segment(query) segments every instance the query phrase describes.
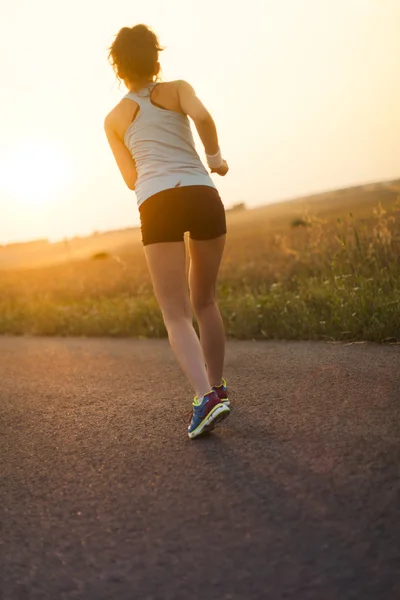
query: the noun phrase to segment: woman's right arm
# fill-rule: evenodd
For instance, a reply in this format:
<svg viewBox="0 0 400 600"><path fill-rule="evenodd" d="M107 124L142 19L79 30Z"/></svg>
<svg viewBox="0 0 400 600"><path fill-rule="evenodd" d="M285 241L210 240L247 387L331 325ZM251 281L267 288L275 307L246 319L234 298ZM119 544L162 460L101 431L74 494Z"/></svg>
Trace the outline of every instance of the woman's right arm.
<svg viewBox="0 0 400 600"><path fill-rule="evenodd" d="M104 123L104 128L112 152L121 174L127 186L130 190L134 190L137 179L137 172L135 163L122 138L122 134L120 132L121 126L120 109L120 105L118 105L106 116ZM126 126L122 128L126 131Z"/></svg>
<svg viewBox="0 0 400 600"><path fill-rule="evenodd" d="M228 172L229 168L225 160L220 156L220 152L216 127L212 116L197 96L192 86L184 81L179 81L178 90L180 104L182 111L192 119L202 142L204 147L211 171L223 176Z"/></svg>

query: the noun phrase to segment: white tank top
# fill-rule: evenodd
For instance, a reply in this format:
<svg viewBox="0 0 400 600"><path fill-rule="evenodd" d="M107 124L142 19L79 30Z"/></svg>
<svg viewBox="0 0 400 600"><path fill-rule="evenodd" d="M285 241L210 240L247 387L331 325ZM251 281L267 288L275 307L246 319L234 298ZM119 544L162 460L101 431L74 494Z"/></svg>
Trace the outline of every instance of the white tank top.
<svg viewBox="0 0 400 600"><path fill-rule="evenodd" d="M139 110L134 120L125 132L124 142L135 161L138 176L135 188L138 206L151 196L159 192L176 187L202 185L216 187L200 159L195 147L188 117L176 112L158 107L151 102L150 95L156 83L137 92L130 92L124 97L132 100L138 104Z"/></svg>

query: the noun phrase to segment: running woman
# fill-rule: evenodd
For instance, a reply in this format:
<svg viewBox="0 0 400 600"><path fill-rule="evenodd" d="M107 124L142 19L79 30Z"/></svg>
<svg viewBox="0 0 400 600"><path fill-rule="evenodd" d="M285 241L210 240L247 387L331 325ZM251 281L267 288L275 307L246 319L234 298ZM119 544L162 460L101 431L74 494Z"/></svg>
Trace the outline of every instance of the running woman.
<svg viewBox="0 0 400 600"><path fill-rule="evenodd" d="M160 64L158 60L161 48L156 34L145 25L137 25L131 28L125 27L120 30L110 48L109 59L118 79L124 82L128 92L105 119L105 132L113 154L126 185L136 193L141 223L142 240L155 294L161 310L172 350L194 390L193 413L188 429L189 438L195 438L209 430L230 414L226 382L223 378L225 339L223 324L215 296L217 277L224 249L226 234L225 210L217 189L196 151L188 117L192 119L204 146L210 172L225 176L228 171L228 164L222 157L215 125L211 116L190 85L184 81L159 82ZM189 286L187 281L184 235L188 231L190 235L189 242L190 261ZM200 332L200 341L193 326L191 304L196 316Z"/></svg>

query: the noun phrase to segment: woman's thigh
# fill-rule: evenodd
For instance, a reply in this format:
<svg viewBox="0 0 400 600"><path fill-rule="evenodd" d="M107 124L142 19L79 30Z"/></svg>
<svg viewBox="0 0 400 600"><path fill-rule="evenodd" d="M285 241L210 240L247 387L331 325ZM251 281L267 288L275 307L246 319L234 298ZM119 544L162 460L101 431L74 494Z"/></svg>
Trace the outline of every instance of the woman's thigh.
<svg viewBox="0 0 400 600"><path fill-rule="evenodd" d="M227 237L224 235L213 239L200 241L192 239L189 240L190 256L190 268L189 273L190 291L193 307L196 311L213 302L215 298L216 283Z"/></svg>
<svg viewBox="0 0 400 600"><path fill-rule="evenodd" d="M168 242L149 244L144 247L147 262L152 280L155 295L165 319L172 319L183 316L189 317L191 313L186 272L186 255L184 241L180 242Z"/></svg>

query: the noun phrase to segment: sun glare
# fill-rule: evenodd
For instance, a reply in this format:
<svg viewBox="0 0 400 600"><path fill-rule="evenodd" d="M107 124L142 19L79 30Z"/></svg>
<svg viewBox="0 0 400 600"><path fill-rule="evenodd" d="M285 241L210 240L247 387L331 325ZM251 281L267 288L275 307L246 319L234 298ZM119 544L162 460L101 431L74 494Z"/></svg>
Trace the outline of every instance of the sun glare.
<svg viewBox="0 0 400 600"><path fill-rule="evenodd" d="M9 151L1 162L0 171L0 187L6 190L26 205L37 206L50 203L57 200L57 195L69 179L69 168L64 156L49 144L32 142L23 146L21 145Z"/></svg>

